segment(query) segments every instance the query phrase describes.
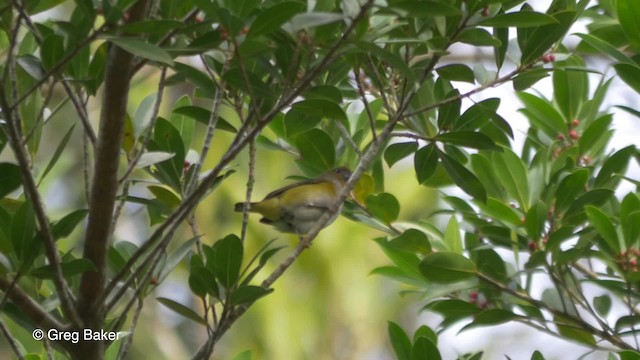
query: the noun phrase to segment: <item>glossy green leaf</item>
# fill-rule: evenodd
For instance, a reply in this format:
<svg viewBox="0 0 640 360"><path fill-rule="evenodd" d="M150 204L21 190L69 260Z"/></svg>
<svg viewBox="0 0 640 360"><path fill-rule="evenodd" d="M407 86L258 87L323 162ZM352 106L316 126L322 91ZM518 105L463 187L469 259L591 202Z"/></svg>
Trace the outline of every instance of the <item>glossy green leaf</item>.
<svg viewBox="0 0 640 360"><path fill-rule="evenodd" d="M214 251L213 266L215 275L221 285L228 289L235 285L238 279L240 272L243 256L243 245L240 239L235 235L231 234L216 242L213 247Z"/></svg>
<svg viewBox="0 0 640 360"><path fill-rule="evenodd" d="M558 23L536 27L521 47L522 51L521 64L528 64L536 61L556 43L562 38L572 25L576 14L572 11L566 11L555 14L554 16Z"/></svg>
<svg viewBox="0 0 640 360"><path fill-rule="evenodd" d="M515 27L519 28L528 27L535 27L552 24L556 24L559 22L554 18L546 14L530 11L525 12L516 12L496 15L496 16L481 20L477 25L481 26L496 27Z"/></svg>
<svg viewBox="0 0 640 360"><path fill-rule="evenodd" d="M321 173L334 167L336 159L335 148L334 142L331 138L325 131L315 128L314 128L297 136L295 142L302 158L300 162L313 168L317 173Z"/></svg>
<svg viewBox="0 0 640 360"><path fill-rule="evenodd" d="M438 162L438 158L436 148L434 144L428 144L416 152L414 158L414 167L419 184L423 184L435 173Z"/></svg>
<svg viewBox="0 0 640 360"><path fill-rule="evenodd" d="M300 109L292 108L284 115L283 126L284 133L279 135L286 140L292 142L295 138L298 135L314 128L319 124L322 119L319 115L307 112Z"/></svg>
<svg viewBox="0 0 640 360"><path fill-rule="evenodd" d="M533 67L531 68L519 73L513 80L513 86L514 90L519 91L523 91L529 88L535 84L539 81L549 76L549 71L551 70L541 67Z"/></svg>
<svg viewBox="0 0 640 360"><path fill-rule="evenodd" d="M385 150L384 154L384 158L390 168L396 163L406 157L416 152L418 148L418 143L414 141L410 141L412 142L395 143L388 146Z"/></svg>
<svg viewBox="0 0 640 360"><path fill-rule="evenodd" d="M588 346L596 346L596 341L594 337L591 332L581 329L581 325L570 320L566 318L556 315L554 318L554 322L558 328L558 332L562 337L584 344Z"/></svg>
<svg viewBox="0 0 640 360"><path fill-rule="evenodd" d="M432 253L425 256L419 265L420 272L426 279L435 283L452 283L469 279L473 277L476 271L475 265L472 261L460 254L446 251Z"/></svg>
<svg viewBox="0 0 640 360"><path fill-rule="evenodd" d="M410 360L412 344L408 336L400 326L393 322L389 321L387 329L390 341L397 359L400 360Z"/></svg>
<svg viewBox="0 0 640 360"><path fill-rule="evenodd" d="M306 12L304 13L300 13L296 15L291 18L290 23L293 31L296 32L303 29L308 29L316 27L333 23L344 20L344 15L338 13L318 12Z"/></svg>
<svg viewBox="0 0 640 360"><path fill-rule="evenodd" d="M260 286L245 285L240 287L236 289L231 293L229 298L230 304L235 305L245 305L250 304L254 302L260 298L265 296L273 292L273 289L266 289Z"/></svg>
<svg viewBox="0 0 640 360"><path fill-rule="evenodd" d="M631 145L619 150L610 157L606 159L595 180L594 185L596 187L602 187L616 185L618 181L615 179L625 173L628 166L630 158L638 152L634 145Z"/></svg>
<svg viewBox="0 0 640 360"><path fill-rule="evenodd" d="M586 72L572 69L572 68L580 68L585 66L584 61L580 58L576 56L572 56L563 61L559 61L554 64L553 79L554 99L556 104L563 114L565 119L569 121L576 119L584 102L587 101L589 84Z"/></svg>
<svg viewBox="0 0 640 360"><path fill-rule="evenodd" d="M479 327L497 325L506 323L511 321L520 317L512 312L505 309L488 309L483 311L476 315L475 319L471 323L464 327L461 331L465 331L471 329Z"/></svg>
<svg viewBox="0 0 640 360"><path fill-rule="evenodd" d="M594 297L593 302L594 308L599 316L604 317L608 315L612 305L612 301L610 296L608 295L600 295L602 296L598 296Z"/></svg>
<svg viewBox="0 0 640 360"><path fill-rule="evenodd" d="M506 224L517 226L521 226L521 218L519 214L512 207L505 203L501 201L491 197L489 197L485 204L481 203L478 204L483 213L496 219Z"/></svg>
<svg viewBox="0 0 640 360"><path fill-rule="evenodd" d="M605 250L609 250L610 254L620 254L620 245L616 229L608 215L598 208L590 205L585 207L585 211L592 225L604 240L609 249L602 249Z"/></svg>
<svg viewBox="0 0 640 360"><path fill-rule="evenodd" d="M64 44L64 40L61 36L56 34L53 34L46 37L43 41L40 52L41 59L42 65L46 70L51 70L55 66L61 61L65 54Z"/></svg>
<svg viewBox="0 0 640 360"><path fill-rule="evenodd" d="M100 37L111 42L126 51L134 55L145 59L162 63L171 66L173 65L173 60L167 51L155 45L142 40L131 38L108 36Z"/></svg>
<svg viewBox="0 0 640 360"><path fill-rule="evenodd" d="M439 152L438 156L440 159L446 171L453 180L461 189L481 202L486 202L487 197L486 192L482 184L474 174L461 164L454 159L443 152Z"/></svg>
<svg viewBox="0 0 640 360"><path fill-rule="evenodd" d="M525 218L525 225L527 234L530 238L535 240L539 240L544 229L548 214L546 205L542 202L536 202L528 211Z"/></svg>
<svg viewBox="0 0 640 360"><path fill-rule="evenodd" d="M215 97L215 92L217 87L215 83L208 75L192 66L178 62L173 63L173 67L177 73L182 75L191 83L201 90L203 95L211 97ZM176 109L178 107L176 103ZM187 106L192 104L186 104Z"/></svg>
<svg viewBox="0 0 640 360"><path fill-rule="evenodd" d="M208 295L215 297L219 297L219 290L216 282L214 273L208 268L200 265L191 267L188 280L189 287L194 294L201 297Z"/></svg>
<svg viewBox="0 0 640 360"><path fill-rule="evenodd" d="M392 7L402 10L406 15L420 18L440 16L453 16L460 15L460 10L457 8L441 2L433 1L401 1L392 3Z"/></svg>
<svg viewBox="0 0 640 360"><path fill-rule="evenodd" d="M482 133L469 131L459 131L455 132L450 132L441 134L435 137L435 140L438 141L449 144L454 145L482 150L482 149L501 150L501 147L497 146L492 139Z"/></svg>
<svg viewBox="0 0 640 360"><path fill-rule="evenodd" d="M180 315L201 325L206 326L207 324L206 320L189 308L181 304L167 298L158 297L156 300L166 307Z"/></svg>
<svg viewBox="0 0 640 360"><path fill-rule="evenodd" d="M299 2L287 1L276 4L265 10L258 15L253 23L247 36L247 38L257 37L258 36L268 34L277 30L286 22L298 13L304 11L305 6Z"/></svg>
<svg viewBox="0 0 640 360"><path fill-rule="evenodd" d="M640 66L634 64L624 63L617 64L612 65L620 78L636 92L640 94Z"/></svg>
<svg viewBox="0 0 640 360"><path fill-rule="evenodd" d="M367 208L374 216L388 224L390 224L397 220L400 209L400 204L393 194L385 193L381 193L379 194L374 194L367 197L365 203Z"/></svg>
<svg viewBox="0 0 640 360"><path fill-rule="evenodd" d="M387 248L403 251L414 254L421 254L425 255L432 252L431 244L427 236L423 232L416 229L408 229L398 236L388 241Z"/></svg>
<svg viewBox="0 0 640 360"><path fill-rule="evenodd" d="M637 20L640 19L640 3L634 0L616 0L616 13L621 26L631 44L636 50L640 50L640 22Z"/></svg>
<svg viewBox="0 0 640 360"><path fill-rule="evenodd" d="M488 46L497 47L501 45L500 41L494 37L487 30L480 28L470 28L463 31L458 38L460 42L476 46Z"/></svg>
<svg viewBox="0 0 640 360"><path fill-rule="evenodd" d="M92 271L96 270L92 262L86 259L76 259L66 262L62 262L60 265L62 270L63 276L67 279L72 276L79 275L87 271ZM41 267L34 269L30 271L29 275L41 279L54 279L55 275L54 271L51 265L46 265Z"/></svg>
<svg viewBox="0 0 640 360"><path fill-rule="evenodd" d="M527 108L519 110L527 116L532 123L532 126L536 127L545 132L550 138L554 138L560 134L567 134L568 131L567 124L560 113L547 101L531 94L521 92L517 95Z"/></svg>
<svg viewBox="0 0 640 360"><path fill-rule="evenodd" d="M455 216L452 216L449 221L446 228L444 235L444 242L448 250L458 254L462 254L462 239L460 233L460 227L458 222Z"/></svg>
<svg viewBox="0 0 640 360"><path fill-rule="evenodd" d="M72 125L71 127L64 136L60 142L48 163L40 178L40 183L55 165L66 147L76 125ZM0 175L2 172L0 170Z"/></svg>
<svg viewBox="0 0 640 360"><path fill-rule="evenodd" d="M462 64L450 64L439 67L435 71L442 77L450 81L458 81L467 82L473 84L475 80L473 71L467 66Z"/></svg>
<svg viewBox="0 0 640 360"><path fill-rule="evenodd" d="M34 211L30 201L25 201L20 206L14 215L11 221L11 227L10 232L12 245L19 259L23 260L27 260L33 252L35 247L34 243L36 228L36 221Z"/></svg>
<svg viewBox="0 0 640 360"><path fill-rule="evenodd" d="M6 163L2 162L4 163L0 163L0 199L4 197L15 190L19 188L22 183L21 176L20 168L16 165L11 163Z"/></svg>
<svg viewBox="0 0 640 360"><path fill-rule="evenodd" d="M592 122L582 133L578 141L579 148L581 153L594 155L593 150L598 148L594 147L603 140L608 140L607 134L607 130L611 129L611 124L614 117L610 114L601 117Z"/></svg>
<svg viewBox="0 0 640 360"><path fill-rule="evenodd" d="M201 124L208 125L211 115L211 111L201 107L197 106L184 106L173 109L173 113L183 115L195 120ZM234 133L238 130L226 120L222 118L218 118L216 124L216 128L222 130Z"/></svg>
<svg viewBox="0 0 640 360"><path fill-rule="evenodd" d="M419 337L413 345L411 353L411 360L422 360L426 359L441 360L442 358L438 349L436 345L429 339L424 337Z"/></svg>
<svg viewBox="0 0 640 360"><path fill-rule="evenodd" d="M556 209L560 212L566 211L579 195L585 192L585 187L589 178L589 171L583 168L575 171L564 178L560 183L556 192L555 199L556 197Z"/></svg>
<svg viewBox="0 0 640 360"><path fill-rule="evenodd" d="M179 29L185 26L185 23L176 20L156 19L151 20L147 20L128 23L124 24L120 29L123 33L134 34L151 34L155 33L164 34L170 31L174 30Z"/></svg>
<svg viewBox="0 0 640 360"><path fill-rule="evenodd" d="M610 43L590 34L576 34L574 35L580 37L583 41L599 51L604 54L608 55L612 58L621 63L627 63L632 64L634 61Z"/></svg>
<svg viewBox="0 0 640 360"><path fill-rule="evenodd" d="M88 210L84 209L80 209L72 212L68 214L58 221L52 224L51 230L55 240L56 239L64 238L70 235L77 225L84 220L88 213Z"/></svg>
<svg viewBox="0 0 640 360"><path fill-rule="evenodd" d="M506 149L501 153L494 152L491 157L495 172L499 180L509 195L519 203L523 211L527 211L529 207L530 196L529 191L529 187L527 173L527 169L523 161L513 152L509 149Z"/></svg>

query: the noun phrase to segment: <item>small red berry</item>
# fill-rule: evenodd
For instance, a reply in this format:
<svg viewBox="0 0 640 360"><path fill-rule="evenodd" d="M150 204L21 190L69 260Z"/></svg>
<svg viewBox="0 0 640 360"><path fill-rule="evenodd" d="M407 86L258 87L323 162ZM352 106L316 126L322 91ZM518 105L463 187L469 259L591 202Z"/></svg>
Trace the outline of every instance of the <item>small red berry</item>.
<svg viewBox="0 0 640 360"><path fill-rule="evenodd" d="M541 59L542 59L543 63L550 63L555 61L555 56L552 54L546 54L544 55L543 55Z"/></svg>
<svg viewBox="0 0 640 360"><path fill-rule="evenodd" d="M576 140L580 137L578 133L576 133L578 132L577 131L573 130L573 129L569 131L569 137L574 140Z"/></svg>
<svg viewBox="0 0 640 360"><path fill-rule="evenodd" d="M482 16L485 17L489 16L489 8L488 6L484 6L484 7L481 13Z"/></svg>
<svg viewBox="0 0 640 360"><path fill-rule="evenodd" d="M196 23L202 23L203 21L204 20L200 17L197 17L194 19Z"/></svg>
<svg viewBox="0 0 640 360"><path fill-rule="evenodd" d="M475 303L477 302L478 298L478 293L479 292L473 291L469 293L469 298L470 302Z"/></svg>
<svg viewBox="0 0 640 360"><path fill-rule="evenodd" d="M243 27L241 31L241 34L245 34L245 35L249 32L249 28L247 27Z"/></svg>
<svg viewBox="0 0 640 360"><path fill-rule="evenodd" d="M561 141L565 139L565 136L562 134L558 134L556 138L557 140Z"/></svg>
<svg viewBox="0 0 640 360"><path fill-rule="evenodd" d="M159 283L157 278L153 277L150 280L150 284L153 285L158 285L158 283Z"/></svg>
<svg viewBox="0 0 640 360"><path fill-rule="evenodd" d="M533 241L532 241L528 243L529 250L532 252L536 251L538 248L537 244Z"/></svg>
<svg viewBox="0 0 640 360"><path fill-rule="evenodd" d="M571 126L576 127L580 125L580 121L577 119L573 119L571 122Z"/></svg>

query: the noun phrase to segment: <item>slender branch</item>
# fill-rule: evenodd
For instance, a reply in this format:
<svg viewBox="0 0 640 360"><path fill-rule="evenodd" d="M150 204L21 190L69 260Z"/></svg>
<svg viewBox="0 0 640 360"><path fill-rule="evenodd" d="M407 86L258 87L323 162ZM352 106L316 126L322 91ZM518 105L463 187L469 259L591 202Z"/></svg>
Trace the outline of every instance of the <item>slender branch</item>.
<svg viewBox="0 0 640 360"><path fill-rule="evenodd" d="M256 146L255 141L253 138L249 145L249 172L247 180L245 196L245 201L243 209L243 213L241 231L241 241L244 242L246 238L249 217L249 213L248 211L251 198L255 181L255 174L256 152Z"/></svg>
<svg viewBox="0 0 640 360"><path fill-rule="evenodd" d="M619 348L633 350L633 347L625 342L618 336L614 334L610 334L595 327L589 323L578 317L552 307L542 301L532 298L528 294L520 292L505 285L479 272L476 272L476 276L481 280L494 287L519 299L523 300L538 308L547 310L552 314L568 319L575 323L580 325L582 329L598 336L603 339L608 341Z"/></svg>
<svg viewBox="0 0 640 360"><path fill-rule="evenodd" d="M16 356L19 360L24 360L24 355L22 351L18 345L17 341L10 332L6 325L2 319L0 319L0 332L5 338L10 347Z"/></svg>
<svg viewBox="0 0 640 360"><path fill-rule="evenodd" d="M133 314L132 320L129 329L129 335L122 344L119 350L118 354L117 359L126 359L130 346L132 342L133 335L137 326L139 317L143 308L144 301L138 298L137 306Z"/></svg>
<svg viewBox="0 0 640 360"><path fill-rule="evenodd" d="M16 284L12 285L3 278L0 277L0 288L12 302L16 306L35 324L46 329L54 329L63 330L68 329L68 326L62 324L36 302Z"/></svg>
<svg viewBox="0 0 640 360"><path fill-rule="evenodd" d="M361 100L363 103L369 122L373 138L375 140L377 135L376 133L375 120L368 101L366 97L366 94L360 72L358 68L354 68L354 76L355 80Z"/></svg>

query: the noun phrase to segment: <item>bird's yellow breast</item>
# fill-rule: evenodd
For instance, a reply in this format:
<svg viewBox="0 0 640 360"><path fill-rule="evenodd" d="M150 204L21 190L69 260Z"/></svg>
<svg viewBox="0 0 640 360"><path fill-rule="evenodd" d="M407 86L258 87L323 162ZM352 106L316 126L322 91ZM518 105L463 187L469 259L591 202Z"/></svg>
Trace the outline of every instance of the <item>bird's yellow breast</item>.
<svg viewBox="0 0 640 360"><path fill-rule="evenodd" d="M263 200L252 206L251 210L261 214L262 216L271 221L277 221L288 214L294 213L304 207L330 207L335 200L339 191L332 182L321 182L296 186L289 189L280 194Z"/></svg>

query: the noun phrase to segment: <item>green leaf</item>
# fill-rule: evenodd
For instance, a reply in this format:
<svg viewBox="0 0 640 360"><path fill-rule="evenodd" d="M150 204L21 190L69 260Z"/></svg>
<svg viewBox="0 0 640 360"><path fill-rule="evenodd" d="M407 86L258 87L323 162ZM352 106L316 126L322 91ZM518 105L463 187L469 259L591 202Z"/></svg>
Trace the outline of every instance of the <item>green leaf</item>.
<svg viewBox="0 0 640 360"><path fill-rule="evenodd" d="M605 186L613 188L617 185L617 181L611 181L623 175L627 168L631 157L632 156L637 154L637 149L632 144L618 151L606 159L595 180L594 187L605 187Z"/></svg>
<svg viewBox="0 0 640 360"><path fill-rule="evenodd" d="M555 315L554 318L554 322L557 326L558 332L563 338L570 339L589 346L592 347L596 345L596 341L593 335L589 332L585 330L582 330L582 326L578 323L576 323L570 319Z"/></svg>
<svg viewBox="0 0 640 360"><path fill-rule="evenodd" d="M416 173L417 179L419 184L423 184L435 173L438 163L438 158L435 145L433 144L428 144L416 152L414 158L414 168Z"/></svg>
<svg viewBox="0 0 640 360"><path fill-rule="evenodd" d="M539 240L544 229L545 222L546 222L548 213L546 205L542 202L538 202L532 206L527 213L525 219L525 225L527 234L530 238L535 240Z"/></svg>
<svg viewBox="0 0 640 360"><path fill-rule="evenodd" d="M494 152L491 157L495 173L509 195L519 203L523 211L528 211L530 198L527 171L525 164L516 154L506 147L502 153Z"/></svg>
<svg viewBox="0 0 640 360"><path fill-rule="evenodd" d="M573 68L581 68L585 66L584 61L580 58L576 56L572 56L563 61L559 61L554 64L553 79L554 99L558 107L562 112L565 118L569 121L576 119L583 104L587 101L589 84L586 72L572 69Z"/></svg>
<svg viewBox="0 0 640 360"><path fill-rule="evenodd" d="M519 110L522 112L528 117L531 122L533 127L537 128L546 133L549 137L553 139L560 134L566 134L568 131L567 124L560 113L547 101L528 93L521 92L517 95L527 108Z"/></svg>
<svg viewBox="0 0 640 360"><path fill-rule="evenodd" d="M502 324L511 321L520 317L510 311L503 309L489 309L481 312L477 314L473 322L467 325L461 329L461 332L471 329L484 326L490 326Z"/></svg>
<svg viewBox="0 0 640 360"><path fill-rule="evenodd" d="M172 210L176 208L180 205L181 201L180 197L176 193L172 191L167 187L156 185L148 185L147 188L161 204Z"/></svg>
<svg viewBox="0 0 640 360"><path fill-rule="evenodd" d="M462 253L462 239L460 235L460 229L459 224L455 216L452 216L449 221L445 231L444 238L444 242L447 247L447 249L453 252L460 254Z"/></svg>
<svg viewBox="0 0 640 360"><path fill-rule="evenodd" d="M173 61L168 52L155 45L139 39L110 36L104 35L100 37L111 42L126 51L134 55L145 59L162 63L173 67Z"/></svg>
<svg viewBox="0 0 640 360"><path fill-rule="evenodd" d="M78 275L88 271L95 271L96 269L92 262L86 259L73 259L73 260L66 262L61 263L60 265L62 269L63 276L67 279L72 276ZM29 274L34 277L41 279L54 279L55 274L51 265L46 265L32 270Z"/></svg>
<svg viewBox="0 0 640 360"><path fill-rule="evenodd" d="M285 2L279 3L265 10L258 15L253 23L247 36L248 39L254 37L271 33L278 29L295 15L305 10L305 5L298 2L287 1Z"/></svg>
<svg viewBox="0 0 640 360"><path fill-rule="evenodd" d="M416 229L408 229L400 235L387 242L386 246L390 249L394 249L400 251L405 251L412 254L421 254L425 255L432 252L431 244L427 236L423 232Z"/></svg>
<svg viewBox="0 0 640 360"><path fill-rule="evenodd" d="M513 86L514 90L519 91L524 91L532 86L540 80L545 78L549 76L549 71L551 70L541 67L533 67L519 73L514 79L513 82Z"/></svg>
<svg viewBox="0 0 640 360"><path fill-rule="evenodd" d="M414 141L409 142L396 143L389 145L386 149L384 153L384 158L390 168L396 163L406 157L413 153L415 153L418 148L418 143Z"/></svg>
<svg viewBox="0 0 640 360"><path fill-rule="evenodd" d="M181 106L173 110L173 113L186 116L195 120L203 125L208 126L211 115L211 111L201 107L197 106ZM215 128L233 133L237 133L237 129L226 120L222 118L218 118Z"/></svg>
<svg viewBox="0 0 640 360"><path fill-rule="evenodd" d="M636 92L640 94L640 66L634 64L624 63L617 64L612 65L620 78Z"/></svg>
<svg viewBox="0 0 640 360"><path fill-rule="evenodd" d="M603 140L608 140L608 135L607 130L611 129L611 124L614 117L610 114L600 117L591 123L582 133L578 141L580 153L585 154L597 154L594 150L598 149L597 145Z"/></svg>
<svg viewBox="0 0 640 360"><path fill-rule="evenodd" d="M40 53L42 65L46 70L51 70L55 66L61 61L65 54L64 45L64 39L59 35L55 34L51 34L44 39L40 49Z"/></svg>
<svg viewBox="0 0 640 360"><path fill-rule="evenodd" d="M163 305L182 316L204 326L208 326L206 320L189 308L181 304L167 298L159 297L158 296L157 300Z"/></svg>
<svg viewBox="0 0 640 360"><path fill-rule="evenodd" d="M481 26L496 27L500 28L507 27L525 28L526 27L535 27L552 24L556 24L559 22L554 18L546 14L530 11L524 12L516 12L503 14L499 14L493 17L481 20L477 25Z"/></svg>
<svg viewBox="0 0 640 360"><path fill-rule="evenodd" d="M160 152L155 152L146 152L140 156L138 163L137 162L136 167L141 168L149 167L149 166L166 161L174 157L175 155L174 153Z"/></svg>
<svg viewBox="0 0 640 360"><path fill-rule="evenodd" d="M291 28L294 33L304 29L308 29L319 26L329 24L340 21L344 19L344 15L338 13L316 12L307 12L305 13L300 13L296 15L290 20Z"/></svg>
<svg viewBox="0 0 640 360"><path fill-rule="evenodd" d="M180 134L185 148L185 153L190 149L194 134L195 130L195 122L180 114L173 112L170 116L170 121L176 128ZM182 107L191 105L191 99L186 94L176 101L173 107L174 109Z"/></svg>
<svg viewBox="0 0 640 360"><path fill-rule="evenodd" d="M400 205L397 199L392 194L386 193L381 193L368 196L365 202L367 209L376 217L388 224L390 224L397 220L400 209Z"/></svg>
<svg viewBox="0 0 640 360"><path fill-rule="evenodd" d="M498 47L502 44L499 40L492 36L493 35L486 30L481 28L470 28L463 31L458 38L460 42L476 46L487 46Z"/></svg>
<svg viewBox="0 0 640 360"><path fill-rule="evenodd" d="M302 158L301 162L313 168L317 173L321 173L334 167L336 159L335 148L334 142L326 132L320 129L315 128L296 136L296 146L298 149Z"/></svg>
<svg viewBox="0 0 640 360"><path fill-rule="evenodd" d="M609 255L616 255L620 253L620 245L616 230L611 220L608 215L598 208L590 205L585 207L585 211L591 223L591 224L605 241L609 249L601 249L604 250L609 250Z"/></svg>
<svg viewBox="0 0 640 360"><path fill-rule="evenodd" d="M575 171L564 178L560 183L555 194L556 200L556 209L560 212L566 211L578 196L585 192L585 187L589 178L589 171L584 168Z"/></svg>
<svg viewBox="0 0 640 360"><path fill-rule="evenodd" d="M438 155L444 167L449 175L460 188L468 194L482 202L486 202L487 197L486 192L482 184L474 174L454 159L440 151Z"/></svg>
<svg viewBox="0 0 640 360"><path fill-rule="evenodd" d="M267 295L273 292L273 289L266 289L260 286L245 285L240 287L233 291L230 295L230 304L235 305L250 304L254 302L258 299Z"/></svg>
<svg viewBox="0 0 640 360"><path fill-rule="evenodd" d="M20 187L21 183L21 174L19 166L9 163L0 163L0 199L5 197L7 195Z"/></svg>
<svg viewBox="0 0 640 360"><path fill-rule="evenodd" d="M438 349L436 345L429 339L424 337L421 337L416 340L414 344L411 353L411 360L422 360L426 359L433 360L441 360L442 358Z"/></svg>
<svg viewBox="0 0 640 360"><path fill-rule="evenodd" d="M426 18L440 16L453 16L460 15L460 10L457 8L441 2L433 1L401 1L392 3L392 8L401 10L408 16L420 18Z"/></svg>
<svg viewBox="0 0 640 360"><path fill-rule="evenodd" d="M234 356L231 360L252 360L252 351L250 350L246 350Z"/></svg>
<svg viewBox="0 0 640 360"><path fill-rule="evenodd" d="M586 43L594 48L600 52L610 56L612 58L621 63L626 63L633 64L633 60L627 56L610 43L601 39L590 34L581 34L579 33L574 35L579 37Z"/></svg>
<svg viewBox="0 0 640 360"><path fill-rule="evenodd" d="M394 322L388 321L388 334L397 360L410 360L411 352L411 342L409 338L402 328Z"/></svg>
<svg viewBox="0 0 640 360"><path fill-rule="evenodd" d="M152 20L138 21L137 22L127 23L120 27L121 33L136 34L164 34L170 31L174 30L179 29L185 26L185 23L175 20L157 19Z"/></svg>
<svg viewBox="0 0 640 360"><path fill-rule="evenodd" d="M187 241L185 241L176 249L169 255L166 262L160 271L160 273L158 276L158 282L162 282L177 266L185 257L192 253L191 249L194 244L200 239L200 236L195 236Z"/></svg>
<svg viewBox="0 0 640 360"><path fill-rule="evenodd" d="M621 26L631 44L636 50L640 50L640 22L637 20L640 19L640 3L634 0L616 0L616 13Z"/></svg>
<svg viewBox="0 0 640 360"><path fill-rule="evenodd" d="M64 150L71 136L74 129L75 125L72 125L63 138L59 144L50 160L42 174L39 181L40 183L44 179L49 172L54 166L58 160L60 156ZM0 170L0 174L2 173Z"/></svg>
<svg viewBox="0 0 640 360"><path fill-rule="evenodd" d="M81 210L76 210L70 213L65 216L60 220L52 224L52 233L55 239L65 238L70 235L75 228L88 214L88 210L84 209L79 209Z"/></svg>
<svg viewBox="0 0 640 360"><path fill-rule="evenodd" d="M479 312L481 310L477 306L466 301L458 299L446 299L444 300L437 300L426 305L423 310L434 312L439 314L448 319L455 321L469 317L470 317Z"/></svg>
<svg viewBox="0 0 640 360"><path fill-rule="evenodd" d="M184 168L185 152L181 137L176 128L169 122L162 118L158 118L155 125L153 133L153 140L148 145L148 150L153 151L159 151L176 154L173 157L161 163L157 163L155 167L162 182L167 185L171 186L177 192L181 192L181 180Z"/></svg>
<svg viewBox="0 0 640 360"><path fill-rule="evenodd" d="M199 297L203 297L209 295L218 298L219 296L219 292L217 284L215 280L215 276L212 271L208 268L201 265L191 266L188 280L189 286L192 292Z"/></svg>
<svg viewBox="0 0 640 360"><path fill-rule="evenodd" d="M201 90L203 95L211 97L215 97L215 91L217 87L215 83L208 75L197 69L189 65L178 62L173 63L173 67L178 74L182 74L187 80ZM181 107L176 104L176 108ZM182 105L182 106L187 106L191 104Z"/></svg>
<svg viewBox="0 0 640 360"><path fill-rule="evenodd" d="M241 267L243 255L243 245L240 239L235 235L231 234L216 242L213 247L215 254L213 261L214 272L218 280L225 288L229 289L235 285L238 279Z"/></svg>
<svg viewBox="0 0 640 360"><path fill-rule="evenodd" d="M290 142L294 141L296 136L314 128L319 124L322 119L321 116L301 110L301 109L292 108L284 115L283 126L284 133L280 134L282 138Z"/></svg>
<svg viewBox="0 0 640 360"><path fill-rule="evenodd" d="M312 99L308 99L297 102L292 105L292 110L294 109L304 113L315 115L322 118L326 118L334 120L341 120L346 126L347 118L345 111L335 102L330 100L317 98Z"/></svg>
<svg viewBox="0 0 640 360"><path fill-rule="evenodd" d="M473 277L476 271L475 265L472 261L460 254L446 251L427 254L419 265L419 270L426 279L435 283L452 283L469 279Z"/></svg>
<svg viewBox="0 0 640 360"><path fill-rule="evenodd" d="M450 64L448 65L442 66L436 69L436 72L442 77L450 81L458 81L467 82L472 84L475 82L474 78L474 74L472 70L468 66L461 64Z"/></svg>
<svg viewBox="0 0 640 360"><path fill-rule="evenodd" d="M624 350L617 353L620 357L620 360L640 360L640 352L632 350Z"/></svg>
<svg viewBox="0 0 640 360"><path fill-rule="evenodd" d="M594 297L593 301L594 307L598 315L602 317L606 317L609 313L610 309L611 309L612 301L610 296L605 294L605 295L598 296Z"/></svg>
<svg viewBox="0 0 640 360"><path fill-rule="evenodd" d="M30 256L36 251L35 241L36 223L35 215L30 201L23 202L14 215L11 221L11 228L10 232L12 245L19 259L24 261L29 260Z"/></svg>
<svg viewBox="0 0 640 360"><path fill-rule="evenodd" d="M445 143L469 148L480 149L501 150L502 148L496 145L492 139L482 133L470 131L458 131L456 132L443 133L435 137L435 140Z"/></svg>
<svg viewBox="0 0 640 360"><path fill-rule="evenodd" d="M528 37L525 42L521 47L522 51L521 64L529 64L537 60L557 42L561 40L573 23L576 15L574 11L564 11L554 15L558 23L536 27Z"/></svg>
<svg viewBox="0 0 640 360"><path fill-rule="evenodd" d="M478 203L478 205L482 211L484 213L506 224L510 224L516 226L520 226L521 222L520 215L510 206L501 201L491 197L490 196L487 200L486 204Z"/></svg>

